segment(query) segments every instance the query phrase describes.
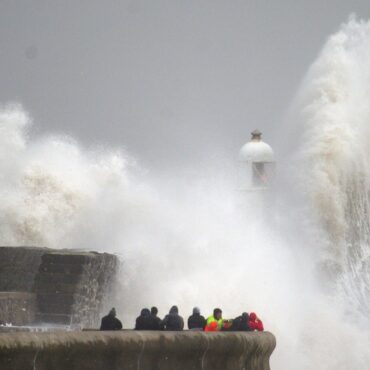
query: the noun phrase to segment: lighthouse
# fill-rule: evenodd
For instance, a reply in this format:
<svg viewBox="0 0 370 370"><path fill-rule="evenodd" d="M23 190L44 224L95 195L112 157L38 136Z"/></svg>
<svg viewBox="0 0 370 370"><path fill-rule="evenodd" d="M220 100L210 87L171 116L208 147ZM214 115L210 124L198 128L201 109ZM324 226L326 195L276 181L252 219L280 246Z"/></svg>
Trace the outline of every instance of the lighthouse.
<svg viewBox="0 0 370 370"><path fill-rule="evenodd" d="M270 145L263 141L262 140L262 133L258 130L254 130L251 134L251 140L246 143L240 150L239 155L239 190L244 191L256 191L268 189L271 184L275 166L274 153Z"/></svg>

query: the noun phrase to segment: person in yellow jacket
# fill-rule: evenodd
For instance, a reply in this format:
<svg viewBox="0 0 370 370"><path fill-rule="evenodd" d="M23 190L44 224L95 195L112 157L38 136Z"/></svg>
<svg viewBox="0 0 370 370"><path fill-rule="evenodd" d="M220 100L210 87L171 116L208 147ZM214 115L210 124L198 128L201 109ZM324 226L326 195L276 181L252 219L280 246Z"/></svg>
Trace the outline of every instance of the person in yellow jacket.
<svg viewBox="0 0 370 370"><path fill-rule="evenodd" d="M204 330L208 332L215 331L219 331L223 328L222 310L218 308L215 308L212 316L208 317L206 326Z"/></svg>

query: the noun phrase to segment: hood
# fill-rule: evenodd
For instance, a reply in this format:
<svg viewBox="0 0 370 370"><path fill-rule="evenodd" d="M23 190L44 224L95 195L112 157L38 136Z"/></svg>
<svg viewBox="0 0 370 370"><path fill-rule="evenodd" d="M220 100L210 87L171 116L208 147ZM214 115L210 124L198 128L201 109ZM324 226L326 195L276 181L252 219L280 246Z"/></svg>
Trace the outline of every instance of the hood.
<svg viewBox="0 0 370 370"><path fill-rule="evenodd" d="M145 308L141 310L141 316L145 317L149 317L150 315L150 310L146 308Z"/></svg>
<svg viewBox="0 0 370 370"><path fill-rule="evenodd" d="M249 318L251 321L255 321L257 318L257 317L256 313L252 312L251 314L250 312Z"/></svg>
<svg viewBox="0 0 370 370"><path fill-rule="evenodd" d="M178 314L178 307L176 306L172 306L169 312L171 314Z"/></svg>
<svg viewBox="0 0 370 370"><path fill-rule="evenodd" d="M242 318L248 321L250 318L249 314L245 312L243 313L242 314Z"/></svg>
<svg viewBox="0 0 370 370"><path fill-rule="evenodd" d="M158 308L154 306L151 308L151 315L156 316L158 313Z"/></svg>
<svg viewBox="0 0 370 370"><path fill-rule="evenodd" d="M196 315L200 315L200 309L198 307L194 307L193 310L193 314Z"/></svg>

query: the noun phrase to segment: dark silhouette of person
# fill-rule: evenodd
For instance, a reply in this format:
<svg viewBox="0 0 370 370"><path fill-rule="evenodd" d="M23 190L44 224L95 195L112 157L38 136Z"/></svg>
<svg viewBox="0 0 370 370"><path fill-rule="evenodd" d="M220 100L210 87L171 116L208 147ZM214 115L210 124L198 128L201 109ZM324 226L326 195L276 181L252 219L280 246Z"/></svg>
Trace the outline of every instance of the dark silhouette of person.
<svg viewBox="0 0 370 370"><path fill-rule="evenodd" d="M154 306L151 309L151 315L154 319L156 322L158 326L158 329L155 330L158 330L160 329L161 322L162 320L157 316L158 314L158 308Z"/></svg>
<svg viewBox="0 0 370 370"><path fill-rule="evenodd" d="M102 318L101 323L100 330L104 331L115 330L121 330L122 328L122 324L120 320L116 318L116 312L115 308L112 308L108 314Z"/></svg>
<svg viewBox="0 0 370 370"><path fill-rule="evenodd" d="M165 316L161 323L161 328L162 330L171 331L182 331L184 327L184 321L182 317L178 314L178 307L176 306L172 306L170 310L168 315Z"/></svg>
<svg viewBox="0 0 370 370"><path fill-rule="evenodd" d="M141 313L139 317L137 317L135 325L135 330L159 330L159 324L151 314L150 310L147 308L141 309Z"/></svg>
<svg viewBox="0 0 370 370"><path fill-rule="evenodd" d="M204 330L204 329L206 325L206 319L200 314L200 310L198 307L194 307L193 309L193 313L188 319L188 328L191 330Z"/></svg>
<svg viewBox="0 0 370 370"><path fill-rule="evenodd" d="M245 312L240 316L236 317L233 321L231 326L229 330L232 331L251 331L250 327L249 326L249 314Z"/></svg>

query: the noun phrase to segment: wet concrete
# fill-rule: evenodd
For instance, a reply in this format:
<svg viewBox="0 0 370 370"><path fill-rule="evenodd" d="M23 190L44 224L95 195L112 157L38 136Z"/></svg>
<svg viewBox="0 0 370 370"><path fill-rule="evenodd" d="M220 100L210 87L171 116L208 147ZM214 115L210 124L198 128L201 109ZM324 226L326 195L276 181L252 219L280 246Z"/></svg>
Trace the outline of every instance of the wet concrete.
<svg viewBox="0 0 370 370"><path fill-rule="evenodd" d="M12 333L0 335L0 370L158 370L269 370L269 358L276 345L275 338L270 332L236 333L171 332L146 332L128 331L108 332L91 331L87 332L43 333Z"/></svg>
<svg viewBox="0 0 370 370"><path fill-rule="evenodd" d="M31 247L0 247L0 293L0 322L6 322L15 325L31 325L44 323L88 327L96 327L100 322L101 313L107 311L106 302L110 301L111 294L115 284L120 262L116 255L77 250L55 249Z"/></svg>

